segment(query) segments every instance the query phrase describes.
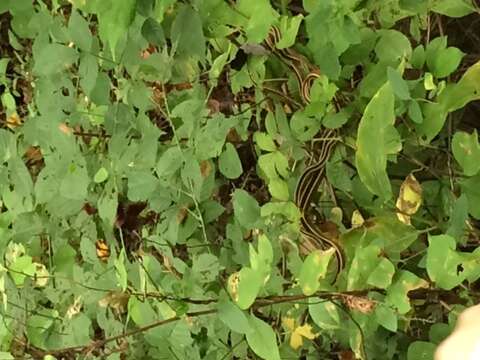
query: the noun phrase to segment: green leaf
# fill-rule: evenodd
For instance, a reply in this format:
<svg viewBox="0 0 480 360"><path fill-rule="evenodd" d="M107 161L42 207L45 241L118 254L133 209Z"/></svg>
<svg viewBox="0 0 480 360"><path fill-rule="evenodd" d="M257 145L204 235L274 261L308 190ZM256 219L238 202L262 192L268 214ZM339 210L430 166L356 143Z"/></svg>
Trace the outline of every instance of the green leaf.
<svg viewBox="0 0 480 360"><path fill-rule="evenodd" d="M302 289L303 294L308 296L313 294L319 289L320 285L320 280L325 278L328 269L328 265L332 256L336 251L332 248L325 251L320 250L316 250L310 253L305 260L300 270L299 283Z"/></svg>
<svg viewBox="0 0 480 360"><path fill-rule="evenodd" d="M99 30L100 37L104 43L108 43L110 47L110 50L114 60L116 59L115 52L117 44L121 38L127 34L127 31L134 18L135 12L136 0L116 0L107 2L103 5L101 11L98 12Z"/></svg>
<svg viewBox="0 0 480 360"><path fill-rule="evenodd" d="M90 31L88 22L76 11L72 11L69 21L68 26L68 31L75 45L82 50L88 52L90 51L92 44L92 35Z"/></svg>
<svg viewBox="0 0 480 360"><path fill-rule="evenodd" d="M373 193L381 197L382 200L387 200L391 198L392 194L390 182L386 171L387 161L387 155L396 153L401 150L401 145L399 135L393 124L395 119L394 110L394 98L392 89L389 84L385 84L377 93L368 104L360 121L357 137L356 166L361 179L367 188Z"/></svg>
<svg viewBox="0 0 480 360"><path fill-rule="evenodd" d="M109 174L108 173L107 169L106 169L103 167L101 167L96 173L94 176L94 179L93 179L95 183L101 183L107 180Z"/></svg>
<svg viewBox="0 0 480 360"><path fill-rule="evenodd" d="M428 236L429 246L427 252L427 272L430 278L438 287L449 290L461 283L465 278L465 274L462 272L459 273L459 267L462 262L462 257L455 251L456 245L455 239L447 235L440 235L436 236Z"/></svg>
<svg viewBox="0 0 480 360"><path fill-rule="evenodd" d="M76 50L60 44L47 44L38 50L38 53L33 55L35 61L33 71L35 75L46 76L66 71L72 64L76 62L78 58L78 54Z"/></svg>
<svg viewBox="0 0 480 360"><path fill-rule="evenodd" d="M156 188L158 183L158 179L149 171L145 170L140 170L138 171L133 171L129 172L128 177L128 196L129 200L136 202L137 201L144 201L148 200Z"/></svg>
<svg viewBox="0 0 480 360"><path fill-rule="evenodd" d="M415 341L410 344L407 353L407 360L431 360L434 358L434 354L437 346L432 343L421 341Z"/></svg>
<svg viewBox="0 0 480 360"><path fill-rule="evenodd" d="M240 0L237 4L238 10L250 18L246 24L245 31L249 42L259 43L265 39L271 26L274 22L276 17L278 16L274 9L273 9L269 0Z"/></svg>
<svg viewBox="0 0 480 360"><path fill-rule="evenodd" d="M375 51L380 61L381 62L397 64L403 57L409 59L411 55L412 51L410 42L406 36L400 32L395 30L380 30L380 39L375 47Z"/></svg>
<svg viewBox="0 0 480 360"><path fill-rule="evenodd" d="M157 164L156 169L157 174L160 178L164 177L168 177L174 174L177 170L181 168L184 162L184 157L183 159L182 151L176 145L167 149L161 156Z"/></svg>
<svg viewBox="0 0 480 360"><path fill-rule="evenodd" d="M465 132L459 131L454 134L452 141L452 148L453 154L455 158L462 167L465 175L470 176L477 174L480 169L480 145L478 140L478 136L476 130L471 134Z"/></svg>
<svg viewBox="0 0 480 360"><path fill-rule="evenodd" d="M468 202L468 210L469 214L473 216L476 219L480 219L480 187L477 185L480 184L480 175L476 175L476 176L466 179L460 182L461 190L462 188L462 193L466 195Z"/></svg>
<svg viewBox="0 0 480 360"><path fill-rule="evenodd" d="M378 323L388 330L395 333L397 332L398 324L398 319L396 313L389 307L380 303L375 309L375 316Z"/></svg>
<svg viewBox="0 0 480 360"><path fill-rule="evenodd" d="M289 199L289 190L287 182L282 179L278 178L274 178L269 181L268 186L269 191L272 196L273 197L281 201L288 201Z"/></svg>
<svg viewBox="0 0 480 360"><path fill-rule="evenodd" d="M413 50L412 54L411 63L414 68L418 69L422 69L425 63L426 57L424 45L420 44Z"/></svg>
<svg viewBox="0 0 480 360"><path fill-rule="evenodd" d="M453 205L453 209L450 216L449 225L446 234L451 236L456 239L457 243L464 243L466 222L468 218L468 200L466 194L462 194L459 198L456 199Z"/></svg>
<svg viewBox="0 0 480 360"><path fill-rule="evenodd" d="M270 325L252 315L251 315L249 319L250 326L253 331L246 333L247 342L253 352L263 359L270 360L280 360L280 356L276 339L275 333Z"/></svg>
<svg viewBox="0 0 480 360"><path fill-rule="evenodd" d="M299 27L303 19L303 15L300 14L293 17L289 17L285 16L281 18L280 27L281 36L280 40L276 44L277 49L284 49L293 46L295 42Z"/></svg>
<svg viewBox="0 0 480 360"><path fill-rule="evenodd" d="M254 140L255 142L262 150L271 152L276 151L277 147L274 142L272 136L266 133L260 132L255 132L254 136Z"/></svg>
<svg viewBox="0 0 480 360"><path fill-rule="evenodd" d="M260 208L256 200L249 194L244 190L240 189L236 189L233 195L233 205L235 217L242 226L246 228L253 228L257 222L260 216Z"/></svg>
<svg viewBox="0 0 480 360"><path fill-rule="evenodd" d="M87 96L91 96L91 94L95 87L97 83L98 73L98 63L96 57L88 53L84 53L80 58L79 72L80 80L80 84L83 90Z"/></svg>
<svg viewBox="0 0 480 360"><path fill-rule="evenodd" d="M387 295L385 299L385 302L393 307L397 310L399 314L406 314L411 308L410 301L408 296L408 292L420 288L428 288L428 283L424 280L418 277L412 273L404 270L399 270L395 276L393 284L387 289Z"/></svg>
<svg viewBox="0 0 480 360"><path fill-rule="evenodd" d="M342 326L339 312L336 305L329 301L324 301L320 302L316 299L312 298L309 305L308 304L309 313L315 323L321 328L327 330L334 330L338 329Z"/></svg>
<svg viewBox="0 0 480 360"><path fill-rule="evenodd" d="M98 208L99 215L103 222L109 226L113 225L116 219L118 204L118 197L116 193L106 193L99 199L97 204Z"/></svg>
<svg viewBox="0 0 480 360"><path fill-rule="evenodd" d="M241 162L237 152L234 146L230 143L226 143L225 149L222 153L219 158L219 170L226 178L231 179L235 179L239 177L243 172L243 170Z"/></svg>
<svg viewBox="0 0 480 360"><path fill-rule="evenodd" d="M218 302L217 307L219 319L233 331L243 334L250 332L251 330L247 315L242 311L234 304L226 299L224 299Z"/></svg>
<svg viewBox="0 0 480 360"><path fill-rule="evenodd" d="M35 273L36 268L32 261L32 258L29 256L21 256L14 261L9 267L10 271L10 275L16 286L23 286L25 280L27 276L32 277Z"/></svg>
<svg viewBox="0 0 480 360"><path fill-rule="evenodd" d="M181 56L188 57L193 57L198 60L203 62L206 50L205 41L201 19L197 11L194 10L191 6L187 5L181 4L180 9L172 25L171 32L171 37L172 41L177 47L177 51Z"/></svg>
<svg viewBox="0 0 480 360"><path fill-rule="evenodd" d="M165 42L165 37L163 29L161 25L155 19L151 18L147 18L143 24L141 30L142 35L148 42L157 46L162 46Z"/></svg>
<svg viewBox="0 0 480 360"><path fill-rule="evenodd" d="M64 197L68 199L77 200L84 200L87 195L87 189L90 182L87 171L84 167L74 163L71 163L65 175L60 183L60 194Z"/></svg>
<svg viewBox="0 0 480 360"><path fill-rule="evenodd" d="M368 278L368 284L373 286L373 287L385 289L391 284L393 276L395 272L395 268L393 264L387 258L382 258L376 267L373 271Z"/></svg>
<svg viewBox="0 0 480 360"><path fill-rule="evenodd" d="M454 72L458 67L462 59L465 54L456 47L449 47L435 53L433 57L427 59L427 63L431 72L432 72L435 77L439 78L443 78L448 76Z"/></svg>
<svg viewBox="0 0 480 360"><path fill-rule="evenodd" d="M230 289L231 294L239 308L243 310L248 309L252 305L256 298L262 286L264 281L261 273L258 271L248 267L243 267L238 274L239 279L238 282L238 286L236 290L236 293Z"/></svg>
<svg viewBox="0 0 480 360"><path fill-rule="evenodd" d="M421 108L417 101L413 100L409 102L408 109L408 115L412 121L420 125L423 121L423 116Z"/></svg>
<svg viewBox="0 0 480 360"><path fill-rule="evenodd" d="M433 4L432 10L435 12L448 16L448 17L459 18L475 12L476 10L473 5L471 0L436 0Z"/></svg>
<svg viewBox="0 0 480 360"><path fill-rule="evenodd" d="M127 287L127 282L128 278L127 271L125 265L125 250L123 247L119 254L117 259L114 260L114 264L116 277L119 285L122 290L122 291L126 291Z"/></svg>
<svg viewBox="0 0 480 360"><path fill-rule="evenodd" d="M408 100L410 99L410 95L408 86L406 82L402 77L398 71L391 67L387 67L387 76L390 84L393 90L393 91L398 98L402 100Z"/></svg>

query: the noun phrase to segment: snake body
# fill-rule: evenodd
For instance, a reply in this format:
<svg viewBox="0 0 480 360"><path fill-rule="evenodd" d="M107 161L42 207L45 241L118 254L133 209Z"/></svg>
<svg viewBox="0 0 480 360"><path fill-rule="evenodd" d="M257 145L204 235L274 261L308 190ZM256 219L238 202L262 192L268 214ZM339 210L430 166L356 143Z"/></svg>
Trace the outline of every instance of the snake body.
<svg viewBox="0 0 480 360"><path fill-rule="evenodd" d="M308 252L319 248L324 249L331 247L334 248L337 262L337 268L334 280L335 282L345 263L343 251L337 242L324 235L316 222L311 220L308 216L311 210L311 204L312 198L322 181L326 176L326 165L334 148L336 143L335 139L336 131L331 129L323 129L320 135L322 141L317 161L307 167L301 175L297 184L294 196L294 201L301 213L300 226L300 231L304 241L302 245ZM310 88L313 81L320 76L318 69L312 67L308 61L304 56L289 48L281 49L277 49L276 45L281 37L279 29L273 26L265 42L266 45L272 53L276 54L281 61L294 72L299 88L300 96L304 104L308 105L311 101L310 94ZM305 76L300 69L308 69L308 72Z"/></svg>

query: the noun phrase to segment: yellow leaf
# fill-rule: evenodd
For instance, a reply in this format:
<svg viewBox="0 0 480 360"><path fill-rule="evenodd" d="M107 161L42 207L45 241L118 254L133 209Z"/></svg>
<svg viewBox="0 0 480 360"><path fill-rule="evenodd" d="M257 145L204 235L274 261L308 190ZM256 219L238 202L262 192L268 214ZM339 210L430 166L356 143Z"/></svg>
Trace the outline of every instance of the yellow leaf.
<svg viewBox="0 0 480 360"><path fill-rule="evenodd" d="M401 185L399 195L397 199L396 206L398 210L397 212L397 216L400 221L408 225L410 224L410 216L417 212L422 202L422 190L421 186L413 174L409 174Z"/></svg>
<svg viewBox="0 0 480 360"><path fill-rule="evenodd" d="M18 127L22 124L22 121L18 114L15 112L11 114L11 115L7 117L6 122L8 128L13 130L14 129Z"/></svg>
<svg viewBox="0 0 480 360"><path fill-rule="evenodd" d="M303 345L303 338L310 339L308 340L312 340L318 335L313 333L311 325L307 324L302 325L295 328L295 322L294 318L288 317L282 317L282 323L287 332L291 333L290 342L290 346L295 350L299 348Z"/></svg>
<svg viewBox="0 0 480 360"><path fill-rule="evenodd" d="M285 317L281 319L284 327L290 332L292 332L294 329L295 325L295 321L293 318L289 317Z"/></svg>
<svg viewBox="0 0 480 360"><path fill-rule="evenodd" d="M363 225L365 221L362 215L359 211L360 210L354 210L352 214L351 223L353 228L355 228L359 227Z"/></svg>

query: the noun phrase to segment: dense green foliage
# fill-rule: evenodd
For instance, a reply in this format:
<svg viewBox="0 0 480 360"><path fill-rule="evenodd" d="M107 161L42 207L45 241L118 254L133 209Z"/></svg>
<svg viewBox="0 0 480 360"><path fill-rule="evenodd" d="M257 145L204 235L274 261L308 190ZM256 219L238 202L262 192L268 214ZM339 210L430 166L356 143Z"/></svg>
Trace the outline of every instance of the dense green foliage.
<svg viewBox="0 0 480 360"><path fill-rule="evenodd" d="M0 0L0 162L0 294L0 358L76 359L81 358L132 359L432 359L435 346L451 331L460 308L479 301L480 253L478 249L480 210L480 146L471 113L480 98L480 69L478 41L469 41L470 30L458 34L458 23L466 28L478 22L478 7L468 0L231 0ZM323 229L341 243L348 264L332 286L333 250L315 251L305 257L300 251L300 212L292 201L296 183L309 160L305 148L315 153L315 139L321 127L338 129L338 142L326 168L328 181L321 186L317 206L326 219ZM262 45L273 25L283 34L276 48L294 48L322 71L311 87L311 103L302 107L294 72Z"/></svg>

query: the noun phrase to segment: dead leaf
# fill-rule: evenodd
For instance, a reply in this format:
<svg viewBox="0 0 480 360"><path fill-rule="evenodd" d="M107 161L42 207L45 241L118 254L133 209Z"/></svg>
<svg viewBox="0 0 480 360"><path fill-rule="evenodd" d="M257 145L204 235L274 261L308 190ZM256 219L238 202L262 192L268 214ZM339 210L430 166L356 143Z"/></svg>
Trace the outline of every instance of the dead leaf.
<svg viewBox="0 0 480 360"><path fill-rule="evenodd" d="M122 314L126 312L128 303L130 297L129 293L116 291L114 292L110 292L104 297L97 302L100 307L110 307L119 314Z"/></svg>
<svg viewBox="0 0 480 360"><path fill-rule="evenodd" d="M95 244L97 257L102 261L107 262L110 255L110 249L107 243L102 239L98 239Z"/></svg>
<svg viewBox="0 0 480 360"><path fill-rule="evenodd" d="M77 296L79 297L75 298L74 303L68 307L66 314L66 318L71 319L77 314L81 311L82 305L83 305L81 301L81 296Z"/></svg>
<svg viewBox="0 0 480 360"><path fill-rule="evenodd" d="M68 125L64 123L60 123L58 127L59 130L63 133L67 135L69 135L73 133L73 132L72 128L68 126Z"/></svg>
<svg viewBox="0 0 480 360"><path fill-rule="evenodd" d="M343 300L345 304L348 308L352 310L356 310L364 314L369 314L375 309L376 303L372 300L366 297L360 296L347 295L343 297Z"/></svg>
<svg viewBox="0 0 480 360"><path fill-rule="evenodd" d="M397 216L400 221L408 225L412 224L409 217L417 212L422 202L422 190L421 186L412 173L411 175L410 173L401 185L399 195L397 199L396 206L398 210L397 212Z"/></svg>
<svg viewBox="0 0 480 360"><path fill-rule="evenodd" d="M212 170L212 166L209 160L205 160L200 162L200 171L203 178L206 178L210 175Z"/></svg>

